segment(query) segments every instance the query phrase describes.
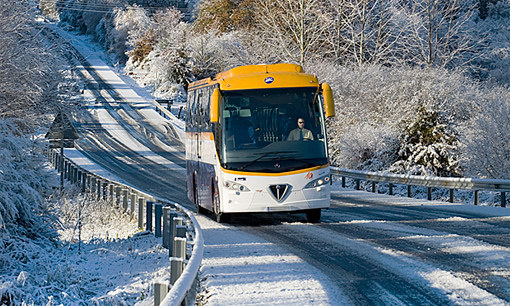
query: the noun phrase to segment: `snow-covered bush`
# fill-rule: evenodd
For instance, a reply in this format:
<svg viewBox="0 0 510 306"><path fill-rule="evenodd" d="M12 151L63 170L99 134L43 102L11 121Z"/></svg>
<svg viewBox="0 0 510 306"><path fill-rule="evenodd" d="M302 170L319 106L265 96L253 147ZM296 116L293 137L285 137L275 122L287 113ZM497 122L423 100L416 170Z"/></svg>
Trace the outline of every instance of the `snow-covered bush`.
<svg viewBox="0 0 510 306"><path fill-rule="evenodd" d="M128 50L133 48L135 41L137 41L143 37L149 24L149 19L145 10L136 6L130 6L125 9L119 8L115 8L112 14L108 14L103 17L95 28L95 34L99 42L106 51L115 55L116 59L121 63L125 63L127 60L127 54Z"/></svg>
<svg viewBox="0 0 510 306"><path fill-rule="evenodd" d="M468 120L483 97L479 88L467 77L461 74L440 69L396 68L386 68L379 66L367 66L359 68L351 68L323 63L315 63L306 68L307 72L316 73L320 80L331 84L334 92L337 117L327 121L332 162L339 166L358 169L386 170L393 166L392 170L397 172L430 173L438 175L458 175L460 171L458 161L461 153L457 146L458 129L461 123Z"/></svg>
<svg viewBox="0 0 510 306"><path fill-rule="evenodd" d="M49 173L43 168L45 159L40 153L42 145L24 135L12 124L0 119L0 172L0 234L5 233L23 235L29 237L52 236L51 230L48 226L47 221L43 215L46 211L46 206L43 198L40 193L48 189L48 181Z"/></svg>
<svg viewBox="0 0 510 306"><path fill-rule="evenodd" d="M111 265L107 261L121 262L125 260L128 265L133 264L138 259L140 263L148 257L132 249L140 246L150 254L159 253L156 239L149 238L150 241L138 241L127 237L138 231L136 221L130 216L110 203L80 194L75 186L67 185L63 195L49 199L49 205L55 213L56 218L50 221L58 229L59 240L41 239L33 240L23 236L4 234L0 231L0 305L132 305L150 289L150 283L135 284L128 289L118 290L123 282L116 282L91 268L89 264L97 262L98 267L111 269ZM147 269L147 265L139 265L143 269Z"/></svg>
<svg viewBox="0 0 510 306"><path fill-rule="evenodd" d="M479 109L474 113L474 118L466 122L463 126L461 137L461 141L463 149L462 164L465 169L467 175L472 176L485 178L510 179L510 93L507 87L495 87L485 90L483 100L479 105Z"/></svg>
<svg viewBox="0 0 510 306"><path fill-rule="evenodd" d="M458 159L459 159L458 141L457 136L452 126L456 122L448 122L444 112L441 109L441 104L428 101L419 105L417 110L417 114L404 129L400 137L400 147L398 153L398 161L393 164L390 168L390 172L402 173L416 175L431 175L447 177L456 176L460 176L461 172Z"/></svg>

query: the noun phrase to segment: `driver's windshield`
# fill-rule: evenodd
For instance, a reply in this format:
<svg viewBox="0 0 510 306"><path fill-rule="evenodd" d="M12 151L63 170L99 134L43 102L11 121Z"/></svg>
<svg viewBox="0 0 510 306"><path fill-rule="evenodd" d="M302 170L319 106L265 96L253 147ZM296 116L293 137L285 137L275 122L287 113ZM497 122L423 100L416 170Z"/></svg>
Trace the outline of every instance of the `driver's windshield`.
<svg viewBox="0 0 510 306"><path fill-rule="evenodd" d="M224 98L221 123L222 129L222 147L219 152L222 165L225 169L245 171L279 172L296 170L326 164L327 160L324 125L319 93L317 87L306 88L263 89L236 91L223 91Z"/></svg>

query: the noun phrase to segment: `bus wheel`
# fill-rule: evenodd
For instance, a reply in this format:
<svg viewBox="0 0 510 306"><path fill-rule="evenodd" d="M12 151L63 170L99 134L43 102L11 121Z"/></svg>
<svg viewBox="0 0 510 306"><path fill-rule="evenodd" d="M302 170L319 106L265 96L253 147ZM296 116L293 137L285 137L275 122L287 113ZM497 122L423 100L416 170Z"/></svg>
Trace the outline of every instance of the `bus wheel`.
<svg viewBox="0 0 510 306"><path fill-rule="evenodd" d="M319 222L321 217L321 209L313 209L306 211L306 215L308 222L315 223Z"/></svg>
<svg viewBox="0 0 510 306"><path fill-rule="evenodd" d="M231 219L231 215L227 213L221 213L220 210L220 201L219 192L215 184L212 193L213 199L213 208L216 220L219 223L229 223Z"/></svg>
<svg viewBox="0 0 510 306"><path fill-rule="evenodd" d="M193 181L193 192L194 200L196 207L196 209L197 213L202 214L206 214L207 210L199 205L198 196L198 186L196 180L196 176Z"/></svg>

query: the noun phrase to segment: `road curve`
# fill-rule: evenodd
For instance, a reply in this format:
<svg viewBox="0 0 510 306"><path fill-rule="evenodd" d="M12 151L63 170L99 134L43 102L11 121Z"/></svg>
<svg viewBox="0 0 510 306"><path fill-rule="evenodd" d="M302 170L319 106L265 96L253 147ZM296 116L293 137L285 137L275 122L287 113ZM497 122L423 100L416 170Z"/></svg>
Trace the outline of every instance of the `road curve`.
<svg viewBox="0 0 510 306"><path fill-rule="evenodd" d="M417 200L379 195L363 192L340 189L333 193L331 209L323 213L323 222L319 224L307 223L303 214L255 214L234 216L232 226L278 244L324 272L354 305L508 305L510 300L510 218L506 216L488 215L480 211L469 212L449 209L447 205L425 205ZM78 148L89 158L135 187L160 197L174 200L194 210L193 206L186 198L184 171L175 171L129 148L102 126L93 114L98 105L90 104L85 106L89 110L75 118L82 139L78 143ZM137 110L117 96L114 89L104 82L83 59L78 58L87 73L83 73L83 78L101 106L106 109L112 118L143 146L160 157L182 168L184 164L183 147L172 134L166 134L137 119ZM169 153L159 145L163 144L179 148Z"/></svg>

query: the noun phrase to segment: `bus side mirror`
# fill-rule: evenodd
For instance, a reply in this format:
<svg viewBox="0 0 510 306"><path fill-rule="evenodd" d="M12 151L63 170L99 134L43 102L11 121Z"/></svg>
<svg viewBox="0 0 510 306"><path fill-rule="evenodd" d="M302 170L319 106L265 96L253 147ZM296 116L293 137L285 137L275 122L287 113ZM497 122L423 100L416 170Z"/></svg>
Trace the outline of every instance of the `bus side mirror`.
<svg viewBox="0 0 510 306"><path fill-rule="evenodd" d="M334 104L333 93L331 87L326 83L322 83L321 86L322 91L324 100L326 117L334 117L335 115L335 108Z"/></svg>
<svg viewBox="0 0 510 306"><path fill-rule="evenodd" d="M221 93L219 89L220 88L215 88L211 96L210 107L210 121L211 123L215 123L219 122L220 110Z"/></svg>

